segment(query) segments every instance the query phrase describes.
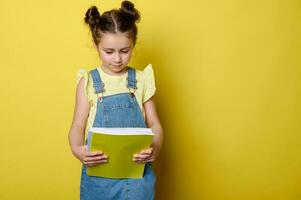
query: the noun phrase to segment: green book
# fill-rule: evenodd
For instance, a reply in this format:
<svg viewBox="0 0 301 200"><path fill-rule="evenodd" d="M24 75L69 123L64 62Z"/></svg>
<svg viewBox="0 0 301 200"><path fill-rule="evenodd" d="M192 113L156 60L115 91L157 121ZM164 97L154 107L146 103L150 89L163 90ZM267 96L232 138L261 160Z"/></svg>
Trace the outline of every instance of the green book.
<svg viewBox="0 0 301 200"><path fill-rule="evenodd" d="M139 153L141 150L149 148L152 142L154 133L153 135L151 128L90 128L88 131L88 137L87 143L89 151L101 151L108 156L108 162L104 164L100 164L96 166L91 167L87 167L87 172L88 176L94 176L110 178L142 178L145 166L145 163L137 163L132 160L134 154Z"/></svg>

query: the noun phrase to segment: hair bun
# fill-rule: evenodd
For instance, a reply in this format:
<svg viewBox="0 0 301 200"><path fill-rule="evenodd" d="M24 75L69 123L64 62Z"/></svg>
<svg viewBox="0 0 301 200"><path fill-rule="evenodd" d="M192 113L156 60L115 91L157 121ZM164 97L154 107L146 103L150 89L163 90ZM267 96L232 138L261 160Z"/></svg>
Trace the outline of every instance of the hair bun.
<svg viewBox="0 0 301 200"><path fill-rule="evenodd" d="M134 21L139 21L140 17L139 11L136 9L135 8L133 3L129 1L123 1L121 5L120 11L125 13L131 16L132 17Z"/></svg>
<svg viewBox="0 0 301 200"><path fill-rule="evenodd" d="M85 18L85 22L91 26L92 27L96 26L99 22L100 18L100 15L96 6L93 6L89 8L86 13Z"/></svg>

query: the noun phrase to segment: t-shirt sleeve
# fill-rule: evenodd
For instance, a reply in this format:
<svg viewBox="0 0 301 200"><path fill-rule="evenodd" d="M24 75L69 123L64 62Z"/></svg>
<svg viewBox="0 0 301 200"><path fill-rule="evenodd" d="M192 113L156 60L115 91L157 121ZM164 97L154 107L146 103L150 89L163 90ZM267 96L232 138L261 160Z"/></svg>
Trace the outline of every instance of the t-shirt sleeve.
<svg viewBox="0 0 301 200"><path fill-rule="evenodd" d="M155 83L154 70L153 72L152 64L150 64L143 70L144 78L144 82L143 99L143 103L144 103L148 100L154 95L156 90Z"/></svg>
<svg viewBox="0 0 301 200"><path fill-rule="evenodd" d="M85 84L84 89L84 93L88 100L89 101L90 101L90 97L88 88L89 80L89 76L88 71L84 69L81 69L77 72L76 77L76 87L83 76L85 82L84 86Z"/></svg>

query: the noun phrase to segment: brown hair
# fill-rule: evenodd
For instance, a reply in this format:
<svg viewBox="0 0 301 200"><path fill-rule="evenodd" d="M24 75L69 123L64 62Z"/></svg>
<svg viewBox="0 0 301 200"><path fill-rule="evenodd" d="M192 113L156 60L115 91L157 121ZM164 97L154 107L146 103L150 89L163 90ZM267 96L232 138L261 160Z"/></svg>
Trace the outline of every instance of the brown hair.
<svg viewBox="0 0 301 200"><path fill-rule="evenodd" d="M89 25L92 35L94 43L98 45L101 39L102 33L115 33L119 32L124 33L128 33L128 37L133 40L133 45L135 46L137 35L137 29L136 22L139 22L140 18L140 14L138 10L134 8L134 4L129 1L123 1L121 4L121 8L117 9L114 9L104 12L101 16L96 6L91 6L87 11L85 15L85 22Z"/></svg>

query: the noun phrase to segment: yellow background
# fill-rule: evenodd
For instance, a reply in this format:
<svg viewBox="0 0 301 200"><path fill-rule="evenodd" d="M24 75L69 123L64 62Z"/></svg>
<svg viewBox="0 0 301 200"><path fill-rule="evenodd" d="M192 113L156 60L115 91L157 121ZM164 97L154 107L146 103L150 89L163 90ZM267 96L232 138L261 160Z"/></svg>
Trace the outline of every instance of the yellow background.
<svg viewBox="0 0 301 200"><path fill-rule="evenodd" d="M301 194L301 46L301 3L297 0L255 0L251 1L235 0L220 1L212 0L161 1L157 0L148 1L136 0L135 5L142 13L136 49L130 64L142 70L149 62L154 65L157 87L156 100L161 120L165 130L165 139L163 151L155 164L158 180L157 199L170 200L198 199L211 200L301 200ZM84 15L89 6L96 4L101 12L119 6L121 1L104 0L100 1L15 1L1 0L0 7L1 102L0 107L1 119L0 134L0 200L54 200L76 200L79 196L80 162L71 154L67 138L72 119L75 96L75 74L81 68L91 69L100 63L97 52L93 48L88 28L83 22Z"/></svg>

